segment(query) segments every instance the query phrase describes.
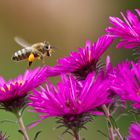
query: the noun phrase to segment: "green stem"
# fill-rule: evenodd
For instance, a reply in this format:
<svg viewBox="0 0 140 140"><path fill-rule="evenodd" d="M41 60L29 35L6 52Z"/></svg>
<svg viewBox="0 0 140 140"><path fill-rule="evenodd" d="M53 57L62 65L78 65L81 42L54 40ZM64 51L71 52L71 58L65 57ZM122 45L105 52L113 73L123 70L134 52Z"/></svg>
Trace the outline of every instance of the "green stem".
<svg viewBox="0 0 140 140"><path fill-rule="evenodd" d="M19 124L19 127L22 132L23 136L23 140L29 140L29 137L25 126L23 121L22 116L20 112L21 111L17 111L16 115L18 124Z"/></svg>
<svg viewBox="0 0 140 140"><path fill-rule="evenodd" d="M111 140L115 140L113 131L113 127L108 127L109 135L109 139Z"/></svg>
<svg viewBox="0 0 140 140"><path fill-rule="evenodd" d="M74 139L72 140L80 140L80 136L79 131L73 131Z"/></svg>
<svg viewBox="0 0 140 140"><path fill-rule="evenodd" d="M108 107L107 109L106 105L103 105L102 108L108 121L109 125L110 125L109 130L110 135L108 136L110 136L110 140L114 140L114 136L113 129L114 128L119 140L123 140L123 138L120 132L118 127L117 126L115 121L112 117L110 113ZM112 136L113 136L113 137L112 138Z"/></svg>
<svg viewBox="0 0 140 140"><path fill-rule="evenodd" d="M115 131L117 135L119 140L123 140L123 138L121 134L120 133L119 128L116 128Z"/></svg>
<svg viewBox="0 0 140 140"><path fill-rule="evenodd" d="M102 109L103 109L105 115L108 122L108 128L109 136L109 140L115 140L114 135L113 128L110 120L110 116L111 116L109 111L107 107L105 106L107 105L102 105Z"/></svg>

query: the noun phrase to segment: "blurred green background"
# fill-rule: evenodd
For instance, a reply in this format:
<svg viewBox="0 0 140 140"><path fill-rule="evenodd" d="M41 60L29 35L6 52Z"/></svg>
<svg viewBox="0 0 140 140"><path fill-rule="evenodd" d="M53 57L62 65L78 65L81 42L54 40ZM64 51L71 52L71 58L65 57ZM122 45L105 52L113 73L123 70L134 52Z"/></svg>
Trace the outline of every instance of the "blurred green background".
<svg viewBox="0 0 140 140"><path fill-rule="evenodd" d="M85 40L90 39L92 43L97 40L99 36L103 34L106 27L110 25L108 21L109 16L116 16L120 17L120 11L124 12L128 9L134 10L136 8L140 8L140 1L138 0L99 0L27 0L0 0L0 74L7 80L15 77L26 70L27 65L26 61L18 63L12 62L11 57L15 51L21 48L15 43L13 38L16 36L22 37L30 43L34 43L40 41L48 40L51 44L57 47L54 55L46 60L46 65L50 65L53 66L56 62L58 58L68 55L72 51L76 51L78 47L81 47L85 45ZM61 133L65 129L55 129L56 124L54 119L47 119L28 132L32 140L34 133L40 130L44 131L40 135L39 140L56 140L60 138ZM96 131L101 130L107 132L105 121L104 117L100 117L92 124L87 124L88 130L84 130L81 132L82 136L88 140L105 140L107 139ZM115 64L126 58L131 59L131 51L123 49L116 50L114 45L104 54L103 58L104 60L107 55L111 55L112 63ZM14 124L4 123L6 124L0 124L0 129L8 135L10 140L20 140L22 139L21 135L17 132L18 126ZM131 117L123 117L117 122L123 135L126 135L128 130L127 129L132 119ZM25 124L29 124L29 123L38 119L37 114L25 112L24 117ZM0 111L0 120L8 119L15 120L15 116L5 111ZM68 134L63 136L65 140L70 140L73 138ZM39 60L32 65L32 68L34 68L40 64Z"/></svg>

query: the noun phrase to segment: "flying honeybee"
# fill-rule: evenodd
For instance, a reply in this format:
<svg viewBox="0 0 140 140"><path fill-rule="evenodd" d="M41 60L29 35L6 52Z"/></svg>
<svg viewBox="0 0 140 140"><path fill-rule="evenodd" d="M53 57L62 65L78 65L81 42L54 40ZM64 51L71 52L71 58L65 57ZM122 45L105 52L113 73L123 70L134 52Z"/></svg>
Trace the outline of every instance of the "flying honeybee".
<svg viewBox="0 0 140 140"><path fill-rule="evenodd" d="M21 38L17 37L13 38L15 39L16 43L23 47L23 48L15 52L13 56L12 55L12 60L17 61L26 60L27 58L29 63L29 67L30 67L32 63L35 59L40 59L44 65L45 61L45 57L50 56L51 56L52 52L54 51L53 48L55 48L51 46L47 41L36 43L32 45L31 45Z"/></svg>

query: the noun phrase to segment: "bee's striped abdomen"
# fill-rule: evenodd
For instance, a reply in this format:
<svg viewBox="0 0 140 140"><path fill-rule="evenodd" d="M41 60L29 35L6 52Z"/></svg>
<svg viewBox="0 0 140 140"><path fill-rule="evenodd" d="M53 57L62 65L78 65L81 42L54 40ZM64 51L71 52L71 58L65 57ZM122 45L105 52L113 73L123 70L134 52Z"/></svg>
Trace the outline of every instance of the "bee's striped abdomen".
<svg viewBox="0 0 140 140"><path fill-rule="evenodd" d="M30 48L24 48L20 50L16 52L15 52L12 58L12 60L16 61L20 61L28 58L31 53L32 53L32 49Z"/></svg>

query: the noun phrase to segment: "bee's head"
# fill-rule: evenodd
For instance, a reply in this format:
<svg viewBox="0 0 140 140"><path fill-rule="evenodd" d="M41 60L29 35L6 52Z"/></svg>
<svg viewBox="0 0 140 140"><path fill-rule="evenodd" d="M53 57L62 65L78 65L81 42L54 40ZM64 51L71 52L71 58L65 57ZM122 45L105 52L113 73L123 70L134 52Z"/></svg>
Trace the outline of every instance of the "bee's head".
<svg viewBox="0 0 140 140"><path fill-rule="evenodd" d="M50 44L48 43L50 42L44 41L44 50L48 51L52 48Z"/></svg>
<svg viewBox="0 0 140 140"><path fill-rule="evenodd" d="M44 41L44 49L47 53L47 56L51 56L52 52L54 52L54 49L52 48L55 48L48 43L50 42Z"/></svg>

